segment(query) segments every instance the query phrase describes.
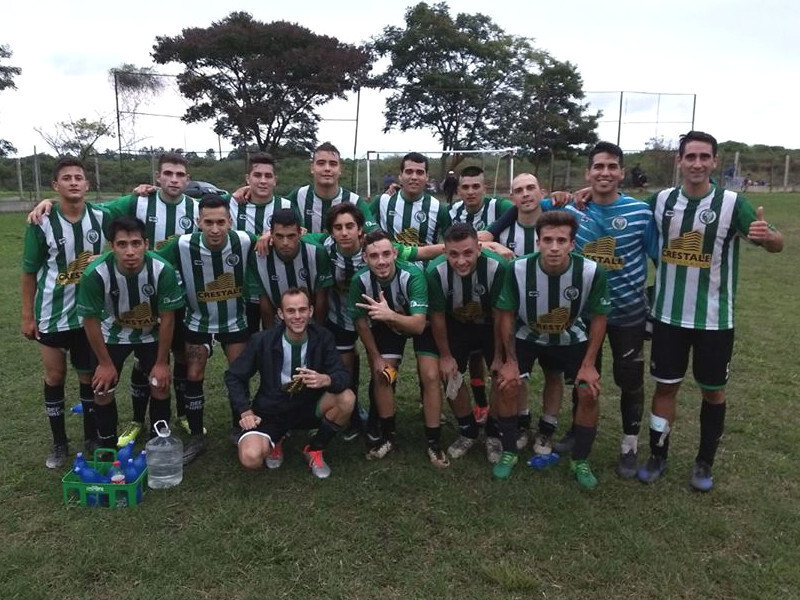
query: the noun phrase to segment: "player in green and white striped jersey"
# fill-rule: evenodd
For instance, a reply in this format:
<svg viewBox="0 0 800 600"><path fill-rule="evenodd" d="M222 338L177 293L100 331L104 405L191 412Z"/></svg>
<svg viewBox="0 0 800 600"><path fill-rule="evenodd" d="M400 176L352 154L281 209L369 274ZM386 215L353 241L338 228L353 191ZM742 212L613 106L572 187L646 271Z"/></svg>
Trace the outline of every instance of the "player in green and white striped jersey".
<svg viewBox="0 0 800 600"><path fill-rule="evenodd" d="M353 203L364 215L366 232L377 228L368 203L356 194L339 186L342 172L341 158L338 149L327 141L314 150L310 169L314 184L303 186L291 192L288 198L297 208L302 228L311 233L319 233L324 231L328 209L341 203Z"/></svg>
<svg viewBox="0 0 800 600"><path fill-rule="evenodd" d="M458 422L460 435L447 451L452 458L462 457L476 441L479 433L478 423L471 407L462 374L467 370L468 360L477 353L482 361L495 362L495 347L499 345L494 338L494 312L506 274L507 264L501 257L487 250L481 250L475 229L467 223L457 223L448 229L444 236L445 254L431 262L426 271L428 285L432 332L439 350L441 376L447 383L448 399ZM494 417L488 417L487 438L498 438ZM499 363L493 367L499 369Z"/></svg>
<svg viewBox="0 0 800 600"><path fill-rule="evenodd" d="M407 338L413 337L418 369L423 390L423 405L429 459L435 466L448 467L447 455L438 447L441 430L441 394L439 378L438 350L426 322L428 307L427 286L424 274L417 267L397 259L398 252L386 231L374 231L366 236L364 247L367 266L354 275L350 288L349 305L360 337L366 349L372 373L372 386L381 429L377 443L370 448L367 459L382 459L395 447L395 417L394 384Z"/></svg>
<svg viewBox="0 0 800 600"><path fill-rule="evenodd" d="M65 157L58 160L54 169L53 186L59 197L59 202L37 225L29 224L25 232L22 267L22 333L26 338L38 341L44 369L44 400L53 438L53 449L46 461L47 468L58 468L66 462L68 451L64 417L65 413L64 386L66 374L66 353L69 352L71 362L78 374L83 412L86 449L90 450L97 431L94 425L91 378L92 367L91 352L76 307L77 287L84 270L94 256L100 254L105 243L107 226L114 215L85 203L85 196L89 185L83 165L77 158Z"/></svg>
<svg viewBox="0 0 800 600"><path fill-rule="evenodd" d="M756 211L741 195L717 187L709 177L716 166L717 140L705 132L693 131L681 137L678 162L683 186L661 191L651 199L658 239L655 295L651 313L655 320L652 340L651 373L656 380L650 423L651 458L636 473L641 482L650 483L660 478L667 466L669 435L675 417L677 394L688 366L690 349L693 355L693 372L702 393L700 420L700 443L690 483L698 491L709 491L713 486L712 467L725 419L725 386L728 379L734 339L734 299L738 267L738 237L746 237L769 252L781 252L783 245L782 235L765 221L761 207Z"/></svg>
<svg viewBox="0 0 800 600"><path fill-rule="evenodd" d="M428 180L428 158L421 154L414 152L405 155L401 161L400 190L392 195L385 193L374 199L372 209L379 227L390 234L391 240L406 245L414 245L421 246L435 244L450 224L450 216L447 205L425 191Z"/></svg>
<svg viewBox="0 0 800 600"><path fill-rule="evenodd" d="M252 234L231 230L232 223L226 200L212 194L205 194L199 204L200 210L198 225L201 231L170 240L159 252L180 274L185 289L186 307L184 323L186 327L187 386L185 395L187 412L192 438L184 450L184 462L189 463L206 448L203 431L203 409L204 403L203 380L213 338L222 342L229 364L242 352L249 337L246 320L245 301L248 279L256 269L254 248L257 238ZM238 413L233 417L238 430Z"/></svg>
<svg viewBox="0 0 800 600"><path fill-rule="evenodd" d="M272 251L265 255L256 257L256 270L252 273L257 285L252 286L254 296L257 289L261 299L261 311L266 329L274 326L274 317L282 296L287 289L297 287L304 287L315 300L313 305L317 322L323 322L327 311L327 291L333 284L329 259L324 249L310 242L300 241L301 232L296 213L289 209L278 209L273 215L271 233Z"/></svg>
<svg viewBox="0 0 800 600"><path fill-rule="evenodd" d="M484 231L504 213L513 206L512 202L503 198L488 197L483 168L475 166L467 166L460 171L458 181L458 191L460 200L450 207L450 216L452 223L467 223L473 226L476 231ZM475 415L479 425L487 422L489 409L486 395L484 357L477 353L469 358L470 385L476 405Z"/></svg>
<svg viewBox="0 0 800 600"><path fill-rule="evenodd" d="M112 251L104 254L90 264L84 272L79 286L77 312L84 320L84 327L97 363L92 381L98 435L100 447L114 447L117 443L117 410L114 391L126 358L133 353L141 369L148 374L151 395L154 400L151 404L151 424L170 419L169 389L170 375L168 362L175 321L175 311L184 306L184 297L173 268L155 254L146 250L145 224L135 217L123 216L111 221L109 236Z"/></svg>
<svg viewBox="0 0 800 600"><path fill-rule="evenodd" d="M499 396L498 408L503 455L493 472L496 478L508 478L516 461L513 409L519 374L526 376L537 359L551 370L564 371L566 380L578 387L578 405L573 427L575 442L572 452L571 470L581 487L592 490L598 484L587 461L596 434L599 415L599 375L595 367L595 361L605 335L606 315L611 308L604 271L594 262L572 253L578 223L572 215L562 212L551 212L541 216L536 225L540 252L513 260L497 309L508 312L499 320L506 361L499 373L499 387L510 391ZM588 333L582 317L585 313L591 318Z"/></svg>

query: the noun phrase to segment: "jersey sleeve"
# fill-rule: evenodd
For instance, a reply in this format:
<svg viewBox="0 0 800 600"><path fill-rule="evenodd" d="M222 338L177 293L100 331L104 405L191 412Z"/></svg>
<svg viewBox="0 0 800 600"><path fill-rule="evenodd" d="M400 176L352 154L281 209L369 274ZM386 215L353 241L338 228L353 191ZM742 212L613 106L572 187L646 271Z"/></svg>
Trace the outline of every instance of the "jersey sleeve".
<svg viewBox="0 0 800 600"><path fill-rule="evenodd" d="M126 195L98 204L94 204L94 206L106 212L114 218L118 216L135 216L138 197L133 195Z"/></svg>
<svg viewBox="0 0 800 600"><path fill-rule="evenodd" d="M741 194L737 194L733 214L733 222L735 230L743 237L747 237L750 225L756 220L756 214L755 210L748 200Z"/></svg>
<svg viewBox="0 0 800 600"><path fill-rule="evenodd" d="M507 261L497 255L497 269L490 291L490 295L492 306L497 307L500 300L509 271Z"/></svg>
<svg viewBox="0 0 800 600"><path fill-rule="evenodd" d="M164 266L159 277L157 289L158 295L158 307L159 313L178 310L185 305L185 298L184 293L178 282L175 270L168 264L164 260ZM159 257L153 260L161 260Z"/></svg>
<svg viewBox="0 0 800 600"><path fill-rule="evenodd" d="M47 253L45 237L41 229L38 225L28 225L25 232L23 245L22 264L22 269L24 273L37 273L41 267L47 261Z"/></svg>
<svg viewBox="0 0 800 600"><path fill-rule="evenodd" d="M171 266L178 271L180 271L178 255L178 246L179 236L174 236L165 243L165 244L155 251L155 253Z"/></svg>
<svg viewBox="0 0 800 600"><path fill-rule="evenodd" d="M364 232L368 233L379 228L375 219L373 216L372 210L368 202L359 196L356 204L357 208L362 212L365 221L364 226Z"/></svg>
<svg viewBox="0 0 800 600"><path fill-rule="evenodd" d="M500 218L496 220L489 226L488 231L493 236L494 240L498 240L501 233L517 220L518 210L516 206L513 206L505 211Z"/></svg>
<svg viewBox="0 0 800 600"><path fill-rule="evenodd" d="M348 294L348 309L353 320L354 321L367 316L367 314L365 310L356 306L356 303L363 302L362 294L366 293L360 277L358 273L357 273L351 282Z"/></svg>
<svg viewBox="0 0 800 600"><path fill-rule="evenodd" d="M80 280L80 284L77 290L77 295L76 308L78 316L83 317L91 317L102 319L105 313L105 291L102 279L96 271L97 266L101 264L107 259L108 255L104 254L87 266Z"/></svg>
<svg viewBox="0 0 800 600"><path fill-rule="evenodd" d="M514 260L506 269L501 291L495 305L496 309L502 311L510 311L514 312L518 310L519 306L519 301L517 291L517 282L514 276Z"/></svg>
<svg viewBox="0 0 800 600"><path fill-rule="evenodd" d="M398 259L407 262L413 262L417 261L418 253L418 247L414 246L404 245L397 242L393 242L394 247L398 252Z"/></svg>
<svg viewBox="0 0 800 600"><path fill-rule="evenodd" d="M422 314L427 314L428 310L428 290L427 281L423 272L415 267L411 267L411 276L408 283L409 315Z"/></svg>
<svg viewBox="0 0 800 600"><path fill-rule="evenodd" d="M431 312L444 312L446 307L443 289L441 283L437 267L440 262L436 261L430 264L425 273L428 287L428 299Z"/></svg>
<svg viewBox="0 0 800 600"><path fill-rule="evenodd" d="M306 233L300 238L302 242L306 242L314 245L320 247L324 248L324 244L325 240L329 237L329 233Z"/></svg>
<svg viewBox="0 0 800 600"><path fill-rule="evenodd" d="M608 292L607 278L605 271L601 267L597 267L596 273L592 283L587 304L587 311L590 316L608 314L611 310L611 304Z"/></svg>

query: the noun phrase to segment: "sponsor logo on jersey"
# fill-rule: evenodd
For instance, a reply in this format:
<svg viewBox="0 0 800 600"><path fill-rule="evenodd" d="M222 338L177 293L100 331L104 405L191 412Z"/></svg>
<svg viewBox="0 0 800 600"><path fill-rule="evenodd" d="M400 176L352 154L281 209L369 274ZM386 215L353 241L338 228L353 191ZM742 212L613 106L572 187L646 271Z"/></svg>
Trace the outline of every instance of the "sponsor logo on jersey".
<svg viewBox="0 0 800 600"><path fill-rule="evenodd" d="M611 224L613 229L620 231L626 229L628 225L628 222L626 218L621 216L613 219Z"/></svg>
<svg viewBox="0 0 800 600"><path fill-rule="evenodd" d="M527 296L533 298L537 298L539 295L539 291L537 290L531 290L533 291L528 291Z"/></svg>
<svg viewBox="0 0 800 600"><path fill-rule="evenodd" d="M66 238L63 237L59 239L58 238L57 243L59 245L65 245L66 241Z"/></svg>
<svg viewBox="0 0 800 600"><path fill-rule="evenodd" d="M613 236L604 236L592 242L586 243L583 248L583 255L587 258L593 260L608 270L618 270L623 268L625 264L624 258L615 256L616 240Z"/></svg>
<svg viewBox="0 0 800 600"><path fill-rule="evenodd" d="M390 210L388 211L387 212L387 216L393 216L397 213L396 212L395 210Z"/></svg>
<svg viewBox="0 0 800 600"><path fill-rule="evenodd" d="M123 327L138 329L155 325L155 319L151 311L150 303L144 302L139 304L129 311L120 314L115 320L116 324Z"/></svg>
<svg viewBox="0 0 800 600"><path fill-rule="evenodd" d="M157 223L158 221L158 217L154 215L152 215L147 218L148 222L153 223Z"/></svg>
<svg viewBox="0 0 800 600"><path fill-rule="evenodd" d="M203 263L202 259L195 259L197 260L193 260L193 265L196 266L203 266L204 263Z"/></svg>
<svg viewBox="0 0 800 600"><path fill-rule="evenodd" d="M179 224L181 228L182 228L186 231L190 231L191 230L193 225L192 221L189 217L185 216L182 216L179 220Z"/></svg>
<svg viewBox="0 0 800 600"><path fill-rule="evenodd" d="M230 255L226 257L225 261L227 265L233 267L239 264L240 260L239 256L235 254L230 254Z"/></svg>
<svg viewBox="0 0 800 600"><path fill-rule="evenodd" d="M236 285L235 278L233 273L224 273L215 280L207 284L204 290L196 292L198 301L207 303L225 301L236 298L241 297L241 287Z"/></svg>
<svg viewBox="0 0 800 600"><path fill-rule="evenodd" d="M717 214L713 210L709 209L703 209L699 214L699 221L705 225L709 225L715 222L717 218Z"/></svg>
<svg viewBox="0 0 800 600"><path fill-rule="evenodd" d="M703 236L701 232L697 231L691 231L670 240L667 247L661 250L661 258L665 263L698 268L710 268L711 262L711 254L702 252L702 242Z"/></svg>
<svg viewBox="0 0 800 600"><path fill-rule="evenodd" d="M453 309L453 317L462 322L473 323L481 320L484 316L483 309L480 303L471 301L460 307Z"/></svg>
<svg viewBox="0 0 800 600"><path fill-rule="evenodd" d="M419 233L418 229L414 228L407 228L395 236L397 242L405 245L420 246Z"/></svg>
<svg viewBox="0 0 800 600"><path fill-rule="evenodd" d="M56 284L61 286L68 285L77 284L82 276L83 272L90 262L93 255L92 251L85 250L77 255L76 259L69 263L65 272L60 272L56 278Z"/></svg>
<svg viewBox="0 0 800 600"><path fill-rule="evenodd" d="M100 235L96 230L92 229L86 233L86 237L87 241L93 244L98 242L100 238Z"/></svg>
<svg viewBox="0 0 800 600"><path fill-rule="evenodd" d="M409 306L411 308L425 308L428 306L427 302L422 302L414 300L411 300Z"/></svg>
<svg viewBox="0 0 800 600"><path fill-rule="evenodd" d="M568 329L570 325L570 312L568 308L564 307L559 307L538 318L537 321L528 324L531 329L541 333L554 334L562 333Z"/></svg>
<svg viewBox="0 0 800 600"><path fill-rule="evenodd" d="M572 301L576 300L580 295L580 291L577 287L573 286L569 286L564 290L563 294L565 299Z"/></svg>
<svg viewBox="0 0 800 600"><path fill-rule="evenodd" d="M306 209L305 212L306 215L309 216L313 216L314 214L314 213L313 209Z"/></svg>
<svg viewBox="0 0 800 600"><path fill-rule="evenodd" d="M154 286L148 283L144 285L143 285L141 290L143 295L147 297L149 297L155 294L155 290Z"/></svg>
<svg viewBox="0 0 800 600"><path fill-rule="evenodd" d="M674 210L670 209L668 209L664 211L664 216L666 217L670 217L670 218L674 216Z"/></svg>

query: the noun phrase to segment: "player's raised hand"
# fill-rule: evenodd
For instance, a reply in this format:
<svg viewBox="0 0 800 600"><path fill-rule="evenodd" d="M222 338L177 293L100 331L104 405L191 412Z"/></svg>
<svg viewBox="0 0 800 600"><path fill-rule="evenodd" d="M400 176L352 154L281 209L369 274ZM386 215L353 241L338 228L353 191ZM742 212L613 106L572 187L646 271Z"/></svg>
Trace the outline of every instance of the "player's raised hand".
<svg viewBox="0 0 800 600"><path fill-rule="evenodd" d="M255 248L256 252L259 256L265 256L269 253L272 243L272 239L271 232L265 230L262 234L258 240L257 240Z"/></svg>
<svg viewBox="0 0 800 600"><path fill-rule="evenodd" d="M147 196L157 191L159 187L149 184L140 184L133 189L133 196Z"/></svg>
<svg viewBox="0 0 800 600"><path fill-rule="evenodd" d="M27 216L26 220L28 224L35 225L41 224L45 218L49 215L53 205L53 201L48 199L44 199L35 206Z"/></svg>
<svg viewBox="0 0 800 600"><path fill-rule="evenodd" d="M356 306L367 311L368 315L372 320L383 321L390 321L394 316L394 311L390 308L381 289L377 300L363 293L362 296L366 303L357 303Z"/></svg>
<svg viewBox="0 0 800 600"><path fill-rule="evenodd" d="M238 204L245 204L249 200L250 196L250 186L243 186L234 191L235 192L231 195Z"/></svg>
<svg viewBox="0 0 800 600"><path fill-rule="evenodd" d="M750 224L748 234L748 239L757 243L761 243L770 239L771 230L768 223L764 220L764 210L762 205L756 208L756 220Z"/></svg>

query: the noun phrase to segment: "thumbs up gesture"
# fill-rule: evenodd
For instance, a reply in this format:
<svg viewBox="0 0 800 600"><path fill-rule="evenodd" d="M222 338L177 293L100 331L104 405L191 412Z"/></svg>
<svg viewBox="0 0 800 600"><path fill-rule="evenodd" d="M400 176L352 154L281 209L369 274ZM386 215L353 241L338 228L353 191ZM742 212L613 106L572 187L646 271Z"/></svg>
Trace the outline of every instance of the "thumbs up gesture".
<svg viewBox="0 0 800 600"><path fill-rule="evenodd" d="M764 217L764 210L762 205L756 208L756 219L749 225L748 238L749 240L760 245L769 252L781 252L783 245L783 237L777 230L771 227Z"/></svg>

